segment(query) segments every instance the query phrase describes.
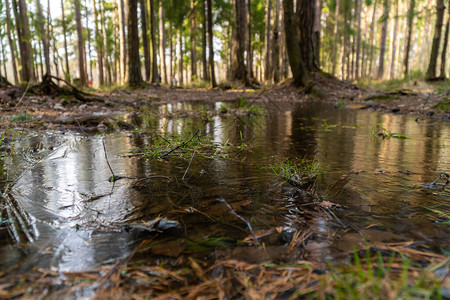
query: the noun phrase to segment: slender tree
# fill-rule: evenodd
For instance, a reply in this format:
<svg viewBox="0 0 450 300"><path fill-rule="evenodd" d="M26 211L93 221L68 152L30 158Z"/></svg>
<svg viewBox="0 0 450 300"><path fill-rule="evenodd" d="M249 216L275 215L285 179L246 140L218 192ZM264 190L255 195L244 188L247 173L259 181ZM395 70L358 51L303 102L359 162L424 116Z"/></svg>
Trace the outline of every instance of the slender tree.
<svg viewBox="0 0 450 300"><path fill-rule="evenodd" d="M443 23L445 6L443 0L436 0L436 13L435 32L433 37L432 48L427 73L427 78L432 79L436 78L436 72L438 53L440 45L441 35Z"/></svg>
<svg viewBox="0 0 450 300"><path fill-rule="evenodd" d="M264 77L266 82L271 82L272 78L272 57L271 53L272 49L271 32L271 19L272 19L271 15L272 13L271 2L270 0L266 0L266 23L265 44L265 51L266 49L265 60Z"/></svg>
<svg viewBox="0 0 450 300"><path fill-rule="evenodd" d="M96 0L92 0L93 10L94 19L95 33L95 41L97 56L97 68L99 85L101 86L104 85L104 80L103 59L103 49L102 36L101 36L99 28L98 13L96 2Z"/></svg>
<svg viewBox="0 0 450 300"><path fill-rule="evenodd" d="M202 59L203 79L205 81L209 81L208 71L207 52L207 5L205 1L206 0L202 0Z"/></svg>
<svg viewBox="0 0 450 300"><path fill-rule="evenodd" d="M336 0L335 15L335 20L333 33L334 37L333 48L333 55L332 74L334 75L336 74L337 58L337 53L338 33L338 24L339 16L340 4L340 0Z"/></svg>
<svg viewBox="0 0 450 300"><path fill-rule="evenodd" d="M159 51L161 66L161 74L162 82L166 84L168 83L167 76L166 58L165 56L166 50L165 45L166 47L165 26L165 17L163 5L162 1L160 1L159 12L159 43L160 51Z"/></svg>
<svg viewBox="0 0 450 300"><path fill-rule="evenodd" d="M65 65L66 69L65 72L65 76L66 80L70 82L71 80L69 63L68 54L67 34L67 26L65 18L65 11L64 4L64 0L61 0L62 23L63 31L64 42L65 60Z"/></svg>
<svg viewBox="0 0 450 300"><path fill-rule="evenodd" d="M119 64L121 72L120 76L121 78L121 82L124 82L127 77L127 66L128 68L127 59L127 49L126 26L127 22L126 18L125 9L125 5L124 0L119 0L118 7L119 5L119 31L120 49L119 47L120 55L120 64Z"/></svg>
<svg viewBox="0 0 450 300"><path fill-rule="evenodd" d="M356 0L357 5L356 10L357 26L356 47L355 68L355 78L359 78L361 74L360 71L360 63L361 43L361 26L362 4L362 0Z"/></svg>
<svg viewBox="0 0 450 300"><path fill-rule="evenodd" d="M142 77L141 70L141 66L139 56L139 43L138 20L138 14L137 9L138 5L137 0L128 0L127 6L128 10L128 43L127 47L128 59L128 76L127 81L129 86L134 87L139 86L143 82Z"/></svg>
<svg viewBox="0 0 450 300"><path fill-rule="evenodd" d="M213 35L212 14L212 5L211 0L207 0L207 9L208 31L208 37L209 59L210 81L211 87L214 87L213 88L217 86L215 77L214 56Z"/></svg>
<svg viewBox="0 0 450 300"><path fill-rule="evenodd" d="M183 54L184 56L183 49L183 42L181 28L178 33L178 37L179 43L178 41L179 51L178 63L179 61L178 70L179 84L182 85L184 84L183 75Z"/></svg>
<svg viewBox="0 0 450 300"><path fill-rule="evenodd" d="M279 25L280 5L280 1L276 0L275 11L275 16L273 30L273 49L272 54L273 72L273 76L272 76L274 83L278 83L280 80L280 63L279 59L280 55L279 32Z"/></svg>
<svg viewBox="0 0 450 300"><path fill-rule="evenodd" d="M251 0L247 0L247 72L249 79L253 79L254 78L253 69L253 60L252 39L252 26L251 5ZM282 0L276 0L278 2Z"/></svg>
<svg viewBox="0 0 450 300"><path fill-rule="evenodd" d="M85 85L87 84L87 80L85 70L85 62L84 45L83 32L83 28L81 20L81 7L80 0L75 0L75 11L76 25L78 41L77 47L78 53L78 66L79 70L80 82L81 85Z"/></svg>
<svg viewBox="0 0 450 300"><path fill-rule="evenodd" d="M248 81L245 63L244 56L245 49L245 45L246 13L246 7L245 0L235 0L235 14L236 12L234 31L233 35L232 50L233 55L232 66L232 79L234 80L243 82L246 85L248 85Z"/></svg>
<svg viewBox="0 0 450 300"><path fill-rule="evenodd" d="M413 33L413 23L415 7L415 0L410 0L410 3L408 13L408 18L407 22L408 26L408 30L406 44L404 53L403 70L404 75L405 79L408 75L409 71L409 59L411 46L411 42Z"/></svg>
<svg viewBox="0 0 450 300"><path fill-rule="evenodd" d="M145 5L144 0L139 0L140 4L141 19L141 23L142 39L143 43L144 59L145 75L145 79L146 81L150 81L151 71L150 52L148 39L147 22L146 9Z"/></svg>
<svg viewBox="0 0 450 300"><path fill-rule="evenodd" d="M396 0L395 4L396 6L396 13L395 17L393 33L392 46L392 57L391 62L390 77L392 80L395 76L395 65L397 46L397 34L398 28L399 8L399 4L398 0Z"/></svg>
<svg viewBox="0 0 450 300"><path fill-rule="evenodd" d="M377 78L380 79L383 77L384 71L384 64L385 60L384 58L386 50L387 28L388 30L389 9L389 2L388 0L384 0L384 4L383 5L384 9L382 18L383 22L381 33L380 45L379 66L378 71Z"/></svg>
<svg viewBox="0 0 450 300"><path fill-rule="evenodd" d="M194 0L190 0L190 25L191 33L190 31L191 47L191 75L193 81L197 76L197 61L196 40L196 12L195 7Z"/></svg>
<svg viewBox="0 0 450 300"><path fill-rule="evenodd" d="M15 14L17 32L19 40L19 44L21 64L21 79L26 82L35 81L35 75L33 71L33 64L31 42L31 37L29 27L27 12L27 5L25 0L13 0L13 6Z"/></svg>
<svg viewBox="0 0 450 300"><path fill-rule="evenodd" d="M147 0L149 18L150 32L150 36L151 58L151 82L154 83L158 81L157 57L156 33L155 17L155 13L154 0Z"/></svg>
<svg viewBox="0 0 450 300"><path fill-rule="evenodd" d="M443 44L443 48L441 56L440 76L441 79L444 79L446 77L445 70L446 64L447 50L449 37L450 17L450 0L449 0L448 7L448 17L447 22L445 28L444 40Z"/></svg>
<svg viewBox="0 0 450 300"><path fill-rule="evenodd" d="M18 72L18 68L17 66L18 64L16 56L16 47L13 41L11 29L13 23L11 18L10 11L10 5L9 0L5 0L6 20L5 29L6 27L6 32L10 50L11 56L11 61L13 69L14 75L14 80L17 85L19 82Z"/></svg>

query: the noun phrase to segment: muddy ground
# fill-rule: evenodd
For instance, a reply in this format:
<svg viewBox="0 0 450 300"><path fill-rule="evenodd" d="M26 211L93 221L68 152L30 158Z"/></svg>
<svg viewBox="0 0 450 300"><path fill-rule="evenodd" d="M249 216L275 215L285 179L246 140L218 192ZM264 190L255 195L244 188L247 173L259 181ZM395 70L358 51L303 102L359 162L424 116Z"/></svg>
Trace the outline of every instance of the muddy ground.
<svg viewBox="0 0 450 300"><path fill-rule="evenodd" d="M370 89L363 89L353 84L332 78L316 76L316 84L312 89L296 88L290 80L272 87L255 90L251 89L226 89L217 88L213 89L195 88L183 89L149 84L145 87L138 89L116 89L108 91L87 90L80 101L76 95L70 93L74 91L69 88L68 96L58 91L51 91L48 96L39 85L26 87L0 86L0 127L14 127L19 121L22 128L39 129L58 129L84 126L85 127L105 126L105 116L115 116L138 111L144 107L167 103L195 101L213 102L218 101L234 101L241 97L251 101L275 104L281 101L297 102L314 101L320 101L332 103L339 107L346 107L352 109L366 109L398 114L408 114L417 116L417 121L423 121L431 118L435 119L450 120L450 107L449 103L450 87L443 93L434 92L431 85L425 83L417 84L415 88L394 90L389 92L383 92Z"/></svg>

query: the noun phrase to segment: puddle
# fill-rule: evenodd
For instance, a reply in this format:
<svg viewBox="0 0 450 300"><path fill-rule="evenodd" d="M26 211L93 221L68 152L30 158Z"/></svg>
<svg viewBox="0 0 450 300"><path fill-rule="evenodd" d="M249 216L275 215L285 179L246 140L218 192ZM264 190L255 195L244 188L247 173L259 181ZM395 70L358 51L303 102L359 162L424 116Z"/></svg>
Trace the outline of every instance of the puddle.
<svg viewBox="0 0 450 300"><path fill-rule="evenodd" d="M60 271L74 271L90 269L128 256L140 241L154 238L165 241L181 251L168 251L166 255L177 257L182 251L195 252L196 247L212 254L219 243L235 247L237 241L251 235L247 225L231 213L228 207L216 199L225 199L236 212L251 224L256 233L276 228L282 228L262 239L268 246L284 247L297 229L307 233L308 245L300 255L324 262L370 243L414 241L415 245L440 253L450 251L448 222L434 211L449 213L450 207L448 190L423 188L441 174L449 172L450 128L447 123L437 121L427 124L420 124L410 117L375 113L362 110L340 110L328 105L281 105L261 116L248 116L244 114L207 114L208 110L219 110L222 103L159 105L157 112L142 117L143 131L91 136L69 134L57 137L58 143L46 135L26 138L14 147L20 151L35 143L44 145L41 157L22 168L16 167L23 162L4 161L1 170L13 178L14 170L25 170L3 197L2 218L12 221L0 231L0 236L7 244L1 247L1 265L13 265L51 267ZM304 193L275 176L271 168L275 160L305 158L317 159L324 169L317 182L317 195L329 204L319 205L319 199ZM150 158L137 154L163 143L161 137L174 143L172 148L189 139L199 128L203 138L223 146L219 148L196 149L197 141L194 137L190 146L173 152L164 159ZM377 123L392 132L403 134L407 139L382 139L370 134ZM155 259L165 251L154 247ZM111 183L111 167L117 180Z"/></svg>

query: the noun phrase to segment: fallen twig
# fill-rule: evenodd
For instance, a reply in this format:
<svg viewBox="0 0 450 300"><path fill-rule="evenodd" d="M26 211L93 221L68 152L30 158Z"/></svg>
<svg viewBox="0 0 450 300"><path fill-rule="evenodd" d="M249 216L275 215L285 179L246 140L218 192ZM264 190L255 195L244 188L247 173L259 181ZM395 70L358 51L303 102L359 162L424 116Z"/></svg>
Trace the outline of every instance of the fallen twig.
<svg viewBox="0 0 450 300"><path fill-rule="evenodd" d="M199 130L196 132L200 133L196 136L198 137L198 142L195 148L190 161L188 166L181 180L184 182L185 177L190 167L197 150L198 147L200 143L200 134L201 131Z"/></svg>
<svg viewBox="0 0 450 300"><path fill-rule="evenodd" d="M30 82L28 82L27 86L23 94L17 103L15 107L19 107L18 106L21 102L26 94L29 88L30 84Z"/></svg>
<svg viewBox="0 0 450 300"><path fill-rule="evenodd" d="M161 156L161 158L166 157L173 152L188 145L193 139L193 138L199 134L200 130L200 128L190 139L190 140L186 142L182 142L181 144L174 148L168 151L168 152Z"/></svg>
<svg viewBox="0 0 450 300"><path fill-rule="evenodd" d="M256 236L249 221L248 221L234 211L232 207L230 206L226 200L222 198L218 198L217 201L222 202L229 208L230 212L242 221L247 224L248 227L252 236L259 247L260 244L257 237Z"/></svg>
<svg viewBox="0 0 450 300"><path fill-rule="evenodd" d="M104 139L102 139L102 141L105 157L107 164L112 174L112 177L110 179L111 182L114 182L115 180L115 175L112 169L108 159L106 148L104 141Z"/></svg>

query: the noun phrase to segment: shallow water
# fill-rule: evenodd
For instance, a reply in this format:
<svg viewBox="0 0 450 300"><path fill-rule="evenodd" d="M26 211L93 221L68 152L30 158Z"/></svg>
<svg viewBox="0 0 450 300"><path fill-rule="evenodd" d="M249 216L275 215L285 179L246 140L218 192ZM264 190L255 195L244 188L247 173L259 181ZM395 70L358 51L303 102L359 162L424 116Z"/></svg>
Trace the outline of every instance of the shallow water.
<svg viewBox="0 0 450 300"><path fill-rule="evenodd" d="M140 131L87 136L75 133L63 135L46 134L27 138L15 146L17 154L4 161L2 169L13 179L18 170L26 169L3 196L2 219L9 219L7 236L5 228L0 231L2 239L8 243L1 248L1 265L13 265L19 263L25 268L34 265L65 271L84 270L115 261L130 254L138 242L156 235L169 241L182 239L198 244L218 237L235 241L251 235L247 225L232 215L220 198L225 199L237 213L249 221L256 232L282 226L283 234L263 241L269 245L285 245L295 230L312 233L302 256L324 262L368 244L413 241L415 246L439 253L450 251L448 219L442 219L433 209L448 213L450 206L449 190L423 188L443 173L449 173L450 125L446 122L432 121L418 122L412 117L377 113L361 110L338 109L330 105L302 104L267 104L265 115L259 116L210 114L206 119L206 112L220 109L220 104L185 104L158 106L159 113L142 115ZM285 158L304 158L315 158L325 169L317 184L317 197L306 194L286 183L272 172L271 165ZM159 136L169 139L179 137L177 142L188 141L199 128L203 138L229 147L202 150L203 143L192 156L198 139L192 138L191 146L183 150L183 157L177 150L165 159L149 158L136 154L163 141ZM371 131L378 123L392 132L404 134L408 139L383 139L372 136ZM29 164L20 149L26 149L31 144L44 145L41 157L31 156ZM148 223L161 217L174 222L169 226ZM118 180L111 182L109 164ZM334 206L319 206L320 201L330 201Z"/></svg>

